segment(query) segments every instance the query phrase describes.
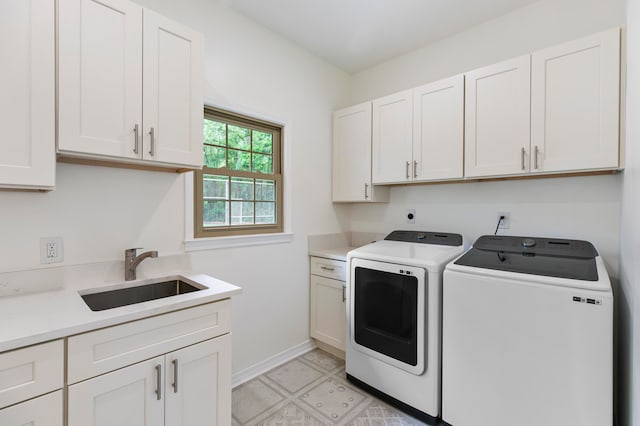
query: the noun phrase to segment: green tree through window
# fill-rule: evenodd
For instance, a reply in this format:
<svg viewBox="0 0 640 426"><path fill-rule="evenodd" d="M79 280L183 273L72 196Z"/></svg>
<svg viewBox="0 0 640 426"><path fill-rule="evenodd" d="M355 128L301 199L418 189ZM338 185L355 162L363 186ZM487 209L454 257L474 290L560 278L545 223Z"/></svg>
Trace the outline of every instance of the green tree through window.
<svg viewBox="0 0 640 426"><path fill-rule="evenodd" d="M204 237L221 235L278 232L282 231L282 180L280 154L281 150L281 127L246 117L206 107L203 125L204 157L203 171L195 173L196 185L195 209L196 213L195 237Z"/></svg>

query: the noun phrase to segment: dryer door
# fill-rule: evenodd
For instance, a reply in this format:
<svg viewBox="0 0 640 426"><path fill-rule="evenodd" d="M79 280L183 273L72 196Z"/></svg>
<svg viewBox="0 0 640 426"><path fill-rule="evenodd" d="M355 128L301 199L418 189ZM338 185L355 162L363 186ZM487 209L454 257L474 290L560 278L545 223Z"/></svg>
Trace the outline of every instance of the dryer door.
<svg viewBox="0 0 640 426"><path fill-rule="evenodd" d="M423 268L359 259L352 259L350 273L349 323L350 339L355 348L359 351L414 374L419 375L423 373L425 364L425 355L426 299L426 273Z"/></svg>

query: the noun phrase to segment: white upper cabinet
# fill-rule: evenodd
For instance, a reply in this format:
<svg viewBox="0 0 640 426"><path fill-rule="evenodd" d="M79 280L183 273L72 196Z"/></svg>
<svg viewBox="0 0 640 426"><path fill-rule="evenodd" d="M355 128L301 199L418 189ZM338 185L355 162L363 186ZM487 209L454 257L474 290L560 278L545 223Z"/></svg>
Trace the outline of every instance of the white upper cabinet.
<svg viewBox="0 0 640 426"><path fill-rule="evenodd" d="M99 1L89 0L59 0L59 39L58 43L59 57L59 125L58 150L134 159L139 157L136 151L140 150L134 129L137 125L139 134L142 130L142 8L128 1L116 0Z"/></svg>
<svg viewBox="0 0 640 426"><path fill-rule="evenodd" d="M372 183L380 185L481 178L514 177L525 175L616 170L620 167L620 27L594 35L488 66L409 90L396 93L372 101ZM349 161L334 157L334 176L337 161ZM337 188L334 180L334 201Z"/></svg>
<svg viewBox="0 0 640 426"><path fill-rule="evenodd" d="M614 29L537 52L532 54L531 99L531 172L549 172L617 168L619 164L619 97L620 75L620 29Z"/></svg>
<svg viewBox="0 0 640 426"><path fill-rule="evenodd" d="M203 132L203 44L201 34L145 8L144 13L144 50L143 99L144 110L143 157L168 163L186 164L201 167L203 160L202 138Z"/></svg>
<svg viewBox="0 0 640 426"><path fill-rule="evenodd" d="M426 181L463 178L464 111L464 75L459 75L413 89L413 152L412 177L413 181Z"/></svg>
<svg viewBox="0 0 640 426"><path fill-rule="evenodd" d="M408 90L373 100L373 124L372 137L373 145L372 168L372 180L374 184L407 182L412 180L413 172L412 154L413 138L412 126L413 112L412 91Z"/></svg>
<svg viewBox="0 0 640 426"><path fill-rule="evenodd" d="M414 89L393 94L373 101L373 182L378 184L415 182L463 178L463 142L464 98L464 75L459 75L454 77L428 84Z"/></svg>
<svg viewBox="0 0 640 426"><path fill-rule="evenodd" d="M465 177L516 175L529 172L530 122L530 54L466 73L465 102Z"/></svg>
<svg viewBox="0 0 640 426"><path fill-rule="evenodd" d="M371 130L372 114L371 101L333 112L333 169L332 196L333 202L388 202L388 188L374 187L371 181L371 167L372 149Z"/></svg>
<svg viewBox="0 0 640 426"><path fill-rule="evenodd" d="M59 0L59 103L58 152L65 156L166 166L174 165L198 168L202 165L203 70L202 59L202 36L153 12L125 0Z"/></svg>
<svg viewBox="0 0 640 426"><path fill-rule="evenodd" d="M2 0L0 4L0 61L1 65L0 94L0 126L2 130L2 137L0 141L0 188L53 190L55 182L55 13L53 0Z"/></svg>

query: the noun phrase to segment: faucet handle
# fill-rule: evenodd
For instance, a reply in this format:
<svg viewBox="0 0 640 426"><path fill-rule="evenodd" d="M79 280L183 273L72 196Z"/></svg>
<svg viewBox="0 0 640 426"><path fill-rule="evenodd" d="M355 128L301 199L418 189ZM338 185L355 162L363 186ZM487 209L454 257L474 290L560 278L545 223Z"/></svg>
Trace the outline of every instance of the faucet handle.
<svg viewBox="0 0 640 426"><path fill-rule="evenodd" d="M129 255L131 254L136 255L137 251L142 249L142 247L133 247L135 248L131 248L125 249L125 255Z"/></svg>

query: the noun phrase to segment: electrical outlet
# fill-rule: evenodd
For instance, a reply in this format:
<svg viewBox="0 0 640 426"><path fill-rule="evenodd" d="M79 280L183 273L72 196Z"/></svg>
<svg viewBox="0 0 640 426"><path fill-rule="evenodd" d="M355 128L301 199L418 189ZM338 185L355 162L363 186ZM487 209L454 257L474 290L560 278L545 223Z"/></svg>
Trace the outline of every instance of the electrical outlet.
<svg viewBox="0 0 640 426"><path fill-rule="evenodd" d="M41 264L59 263L63 261L63 242L62 237L47 237L40 239L40 256Z"/></svg>
<svg viewBox="0 0 640 426"><path fill-rule="evenodd" d="M407 209L406 212L406 223L409 224L414 224L415 222L415 209Z"/></svg>
<svg viewBox="0 0 640 426"><path fill-rule="evenodd" d="M500 222L498 226L499 229L509 229L510 225L510 213L508 212L497 212L496 215L496 222L500 221ZM504 216L504 219L500 220L501 216Z"/></svg>

